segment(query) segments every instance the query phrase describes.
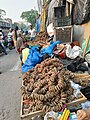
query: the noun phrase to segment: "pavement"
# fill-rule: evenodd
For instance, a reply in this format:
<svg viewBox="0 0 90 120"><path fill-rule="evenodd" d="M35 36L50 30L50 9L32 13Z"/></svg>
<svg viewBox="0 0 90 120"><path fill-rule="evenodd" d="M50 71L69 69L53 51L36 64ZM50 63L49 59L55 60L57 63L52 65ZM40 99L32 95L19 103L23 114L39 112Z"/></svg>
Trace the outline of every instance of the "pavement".
<svg viewBox="0 0 90 120"><path fill-rule="evenodd" d="M21 96L20 92L21 84L21 79L22 75L21 72L21 68L20 63L19 56L15 51L14 49L10 51L8 51L8 55L1 54L0 57L0 72L1 70L2 74L0 74L0 120L21 120L20 115L20 106L21 102L20 104Z"/></svg>
<svg viewBox="0 0 90 120"><path fill-rule="evenodd" d="M21 72L21 68L19 56L15 51L14 48L12 51L8 50L8 55L0 54L0 72L1 70L2 74L0 74L0 120L20 120L22 119L20 118L21 98L21 92L20 92L22 76ZM40 116L32 117L28 116L30 117L27 117L21 120L23 120L42 120L44 119Z"/></svg>

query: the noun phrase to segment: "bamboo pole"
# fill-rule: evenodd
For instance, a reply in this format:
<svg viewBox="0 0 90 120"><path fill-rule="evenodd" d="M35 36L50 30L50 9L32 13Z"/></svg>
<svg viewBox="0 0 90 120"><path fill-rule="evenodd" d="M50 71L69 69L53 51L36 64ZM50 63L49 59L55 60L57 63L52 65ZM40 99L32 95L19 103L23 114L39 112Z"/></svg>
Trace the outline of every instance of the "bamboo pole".
<svg viewBox="0 0 90 120"><path fill-rule="evenodd" d="M88 39L86 42L86 43L83 54L83 60L85 58L86 50L88 46L90 38L90 35Z"/></svg>

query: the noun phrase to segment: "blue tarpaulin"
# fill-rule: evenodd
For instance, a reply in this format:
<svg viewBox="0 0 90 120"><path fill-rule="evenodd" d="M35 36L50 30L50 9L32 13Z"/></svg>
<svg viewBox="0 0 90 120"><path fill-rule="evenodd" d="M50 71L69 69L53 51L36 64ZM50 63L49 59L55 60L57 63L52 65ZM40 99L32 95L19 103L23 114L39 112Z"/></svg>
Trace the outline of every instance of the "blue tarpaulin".
<svg viewBox="0 0 90 120"><path fill-rule="evenodd" d="M40 51L42 52L39 52L39 48L40 47L36 46L31 47L29 54L27 58L27 59L22 67L22 73L24 73L31 69L32 68L36 66L36 64L38 64L43 60L43 56L46 54L48 54L50 57L53 53L53 50L56 45L61 43L59 42L61 41L57 41L55 42L51 43L53 44L49 44L51 45L46 48L44 48Z"/></svg>
<svg viewBox="0 0 90 120"><path fill-rule="evenodd" d="M50 56L52 55L53 51L53 50L56 45L62 43L59 41L55 41L57 42L53 42L52 44L49 44L51 45L46 48L43 48L41 51L42 55L47 54Z"/></svg>
<svg viewBox="0 0 90 120"><path fill-rule="evenodd" d="M25 63L22 67L22 73L24 73L28 71L30 69L34 67L36 67L34 66L42 61L42 57L43 57L41 54L41 52L40 54L38 50L40 49L36 46L35 46L31 48L28 56L26 61L25 62Z"/></svg>

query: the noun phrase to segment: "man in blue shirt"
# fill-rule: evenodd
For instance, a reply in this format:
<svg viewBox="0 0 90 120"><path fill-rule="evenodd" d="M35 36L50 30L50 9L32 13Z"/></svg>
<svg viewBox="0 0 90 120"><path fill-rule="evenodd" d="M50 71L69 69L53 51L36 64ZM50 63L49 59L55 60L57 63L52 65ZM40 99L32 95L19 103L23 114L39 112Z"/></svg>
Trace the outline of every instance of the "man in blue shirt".
<svg viewBox="0 0 90 120"><path fill-rule="evenodd" d="M37 33L41 32L40 31L41 23L40 13L37 17L36 22L35 28Z"/></svg>

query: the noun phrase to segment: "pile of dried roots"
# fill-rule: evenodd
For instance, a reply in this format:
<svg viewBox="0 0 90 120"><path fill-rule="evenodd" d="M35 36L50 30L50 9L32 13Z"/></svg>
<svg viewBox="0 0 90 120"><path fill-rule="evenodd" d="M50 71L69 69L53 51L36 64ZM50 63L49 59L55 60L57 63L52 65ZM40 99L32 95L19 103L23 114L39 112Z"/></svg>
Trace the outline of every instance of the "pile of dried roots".
<svg viewBox="0 0 90 120"><path fill-rule="evenodd" d="M62 107L67 102L71 100L71 101L76 98L74 97L73 96L73 90L70 85L70 80L73 80L74 76L74 74L69 71L64 69L62 64L61 64L60 60L56 59L57 58L53 59L49 58L45 60L40 64L37 64L36 67L30 70L26 73L23 76L23 85L21 89L22 89L23 103L23 114L27 114L31 112L39 111L40 110L44 110L46 112L51 111L49 110L59 111Z"/></svg>

